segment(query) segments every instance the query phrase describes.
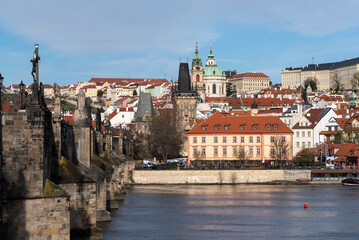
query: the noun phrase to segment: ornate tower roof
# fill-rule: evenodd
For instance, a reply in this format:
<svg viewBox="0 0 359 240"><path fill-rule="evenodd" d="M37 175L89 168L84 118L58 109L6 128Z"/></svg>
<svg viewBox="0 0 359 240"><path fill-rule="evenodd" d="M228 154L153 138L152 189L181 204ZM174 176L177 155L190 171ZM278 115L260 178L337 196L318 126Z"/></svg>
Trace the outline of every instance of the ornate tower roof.
<svg viewBox="0 0 359 240"><path fill-rule="evenodd" d="M198 46L196 41L196 48L195 55L192 61L192 67L196 65L198 65L202 66L202 61L198 54Z"/></svg>
<svg viewBox="0 0 359 240"><path fill-rule="evenodd" d="M220 68L216 65L216 62L214 56L212 52L212 43L210 46L210 53L208 56L206 65L204 68L204 76L225 76L225 72Z"/></svg>
<svg viewBox="0 0 359 240"><path fill-rule="evenodd" d="M179 69L178 84L178 92L181 93L190 93L191 91L191 83L189 73L189 68L188 63L180 63Z"/></svg>

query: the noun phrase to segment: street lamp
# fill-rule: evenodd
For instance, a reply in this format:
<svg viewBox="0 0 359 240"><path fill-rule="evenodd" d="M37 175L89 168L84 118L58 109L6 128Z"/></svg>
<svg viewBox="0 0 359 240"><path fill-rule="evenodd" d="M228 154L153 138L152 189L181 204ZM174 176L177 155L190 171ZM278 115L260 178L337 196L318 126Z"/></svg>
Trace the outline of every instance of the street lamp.
<svg viewBox="0 0 359 240"><path fill-rule="evenodd" d="M23 97L22 96L24 92L24 84L22 80L21 81L20 85L19 83L20 90L20 94L21 100L20 98L21 102L20 109L23 109L24 105L23 107Z"/></svg>

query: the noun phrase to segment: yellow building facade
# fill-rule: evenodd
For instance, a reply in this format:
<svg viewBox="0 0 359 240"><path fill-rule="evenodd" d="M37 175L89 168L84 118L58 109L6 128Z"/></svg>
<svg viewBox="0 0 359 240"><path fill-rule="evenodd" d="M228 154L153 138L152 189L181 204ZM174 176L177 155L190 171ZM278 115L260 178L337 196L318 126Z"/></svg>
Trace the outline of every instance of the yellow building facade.
<svg viewBox="0 0 359 240"><path fill-rule="evenodd" d="M353 74L359 71L359 58L355 58L339 62L319 64L310 64L304 67L296 67L298 68L289 67L282 71L282 87L284 88L295 89L300 86L303 86L307 78L313 78L317 79L317 87L319 91L324 91L336 88L336 84L333 79L335 75L337 75L340 83L340 88L348 89L352 89L351 79L353 78Z"/></svg>

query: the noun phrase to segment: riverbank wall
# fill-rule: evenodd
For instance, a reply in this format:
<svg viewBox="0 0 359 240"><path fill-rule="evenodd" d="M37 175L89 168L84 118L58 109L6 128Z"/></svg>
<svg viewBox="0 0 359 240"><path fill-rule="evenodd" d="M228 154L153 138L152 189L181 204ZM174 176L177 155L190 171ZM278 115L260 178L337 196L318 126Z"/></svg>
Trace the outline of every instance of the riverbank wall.
<svg viewBox="0 0 359 240"><path fill-rule="evenodd" d="M146 170L134 170L132 175L133 183L141 185L162 184L241 184L268 183L276 181L295 181L299 178L306 178L311 179L311 170L283 170L277 169L279 170L158 170L154 171Z"/></svg>

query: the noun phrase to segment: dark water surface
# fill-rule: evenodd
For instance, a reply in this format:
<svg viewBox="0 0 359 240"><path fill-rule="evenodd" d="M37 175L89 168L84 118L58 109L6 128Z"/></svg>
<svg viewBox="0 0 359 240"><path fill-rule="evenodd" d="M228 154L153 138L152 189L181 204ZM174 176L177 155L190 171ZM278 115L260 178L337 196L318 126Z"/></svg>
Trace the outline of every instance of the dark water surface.
<svg viewBox="0 0 359 240"><path fill-rule="evenodd" d="M186 239L320 239L359 239L359 187L350 187L338 185L332 186L320 186L296 185L292 186L262 185L187 185L183 186L136 186L129 190L124 202L113 215L112 222L108 224L104 230L103 235L105 240L116 239L150 239L163 240ZM303 208L304 202L308 202L308 209Z"/></svg>

